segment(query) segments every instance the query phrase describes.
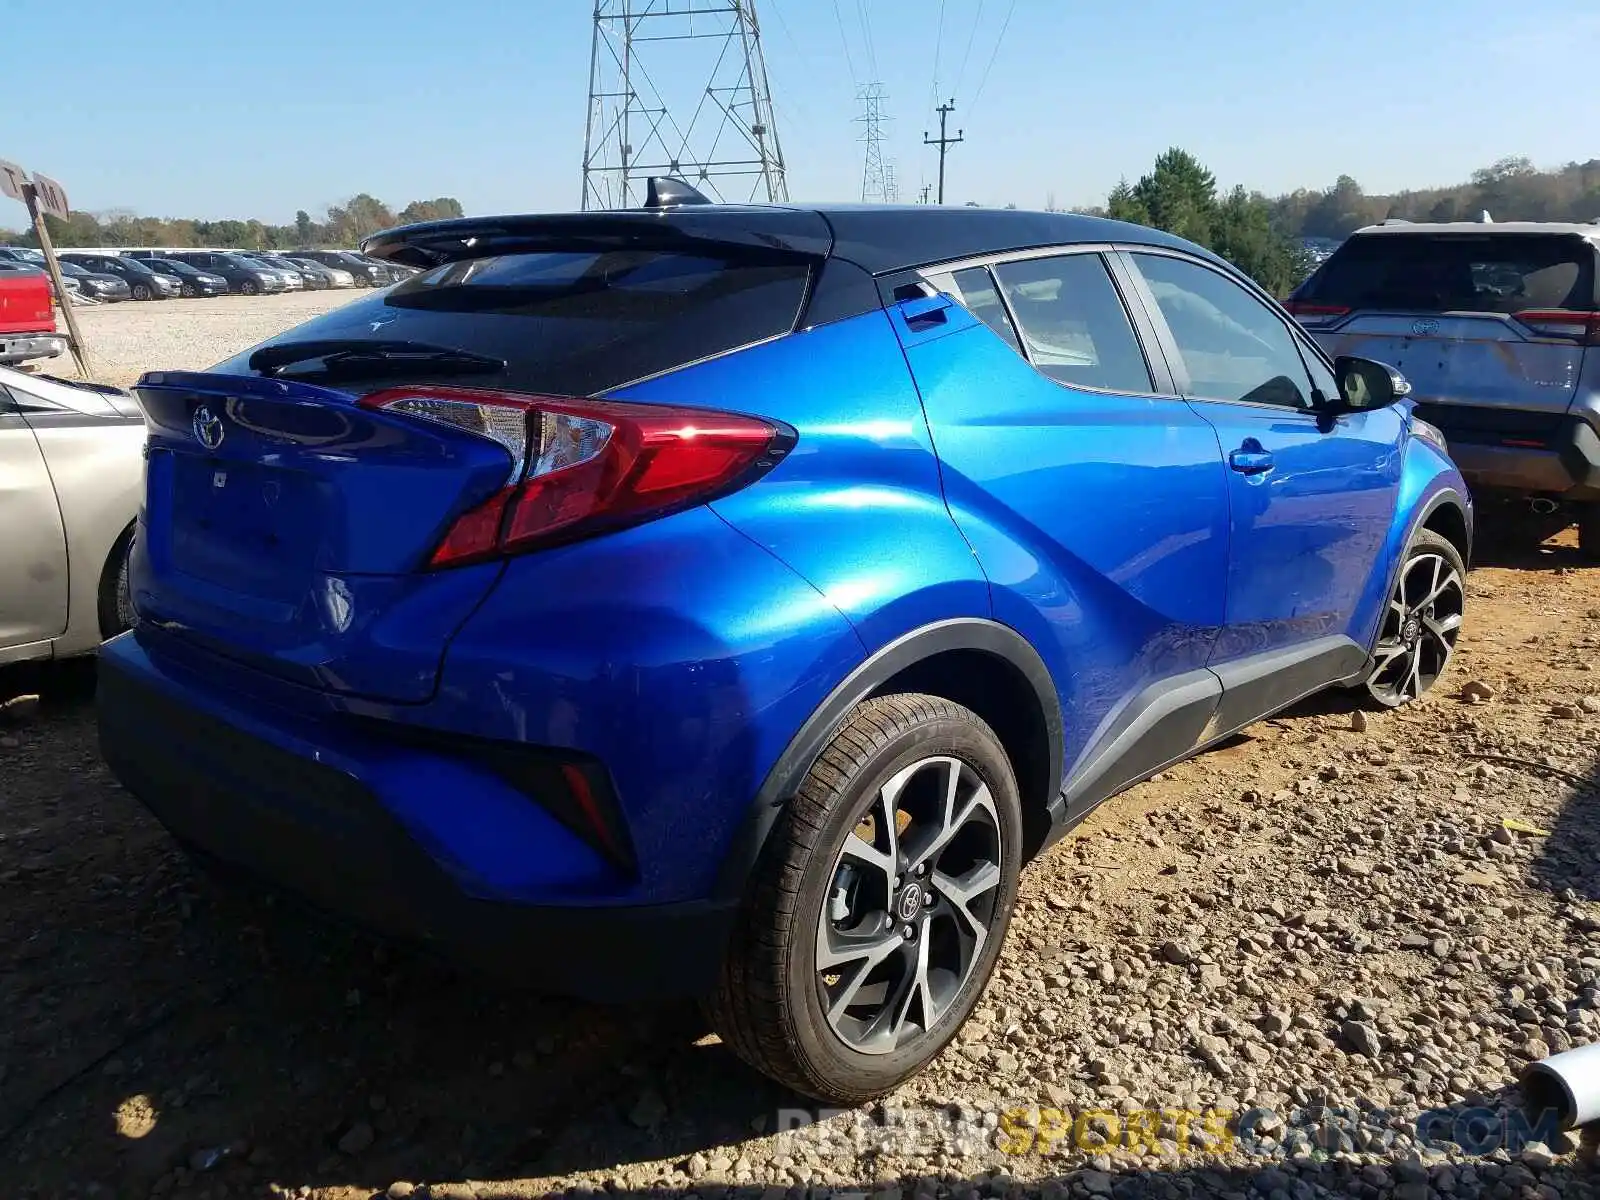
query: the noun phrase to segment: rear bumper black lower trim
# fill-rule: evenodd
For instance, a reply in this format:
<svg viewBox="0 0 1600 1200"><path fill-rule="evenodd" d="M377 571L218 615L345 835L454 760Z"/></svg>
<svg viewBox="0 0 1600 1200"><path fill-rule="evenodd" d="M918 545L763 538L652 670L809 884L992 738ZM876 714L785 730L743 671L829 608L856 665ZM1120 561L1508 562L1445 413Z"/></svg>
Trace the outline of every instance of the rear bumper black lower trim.
<svg viewBox="0 0 1600 1200"><path fill-rule="evenodd" d="M1472 488L1564 496L1570 499L1600 499L1600 435L1584 416L1568 414L1563 417L1496 409L1492 423L1463 406L1432 406L1426 417L1444 431L1451 455Z"/></svg>
<svg viewBox="0 0 1600 1200"><path fill-rule="evenodd" d="M102 752L117 778L182 842L343 919L498 980L595 1001L629 1001L694 996L714 986L736 905L709 901L656 906L534 907L479 899L463 892L358 778L263 741L162 693L102 657L97 701Z"/></svg>

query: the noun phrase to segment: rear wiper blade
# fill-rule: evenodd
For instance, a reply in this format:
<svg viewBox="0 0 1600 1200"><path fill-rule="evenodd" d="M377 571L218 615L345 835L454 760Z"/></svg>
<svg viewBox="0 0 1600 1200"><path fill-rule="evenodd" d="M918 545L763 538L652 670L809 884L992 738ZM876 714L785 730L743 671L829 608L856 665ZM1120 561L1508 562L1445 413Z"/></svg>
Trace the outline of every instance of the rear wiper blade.
<svg viewBox="0 0 1600 1200"><path fill-rule="evenodd" d="M372 373L418 366L433 371L483 373L504 371L506 360L449 347L403 340L321 339L274 344L254 351L248 361L249 368L267 375L280 375L288 368L303 363L321 363L309 373Z"/></svg>

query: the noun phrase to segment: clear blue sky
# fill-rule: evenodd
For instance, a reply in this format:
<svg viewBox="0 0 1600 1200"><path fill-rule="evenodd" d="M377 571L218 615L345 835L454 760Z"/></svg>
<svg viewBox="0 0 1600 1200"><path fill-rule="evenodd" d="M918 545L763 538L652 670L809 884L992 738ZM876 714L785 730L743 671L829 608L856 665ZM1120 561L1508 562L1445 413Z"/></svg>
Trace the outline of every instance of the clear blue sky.
<svg viewBox="0 0 1600 1200"><path fill-rule="evenodd" d="M1600 94L1579 84L1600 57L1600 5L1591 0L1552 7L1491 0L1346 0L1338 5L1297 0L757 0L794 198L855 199L860 187L856 86L875 76L888 92L889 144L906 199L934 172L933 156L920 145L936 97L954 96L967 140L950 154L949 200L1030 206L1098 203L1120 176L1136 177L1160 150L1176 143L1197 154L1222 181L1274 193L1352 174L1370 191L1456 182L1496 158L1520 153L1545 166L1599 154ZM78 209L283 222L366 190L396 206L415 198L455 195L471 213L577 207L592 13L590 0L78 0L0 0L8 47L0 80L0 156L61 179ZM21 225L22 209L0 197L0 227Z"/></svg>

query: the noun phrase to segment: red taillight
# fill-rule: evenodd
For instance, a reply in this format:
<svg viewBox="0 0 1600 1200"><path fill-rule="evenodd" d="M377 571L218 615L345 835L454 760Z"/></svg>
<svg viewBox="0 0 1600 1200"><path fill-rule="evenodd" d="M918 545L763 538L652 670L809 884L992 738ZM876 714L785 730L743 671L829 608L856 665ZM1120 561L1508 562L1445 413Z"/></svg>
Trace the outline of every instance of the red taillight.
<svg viewBox="0 0 1600 1200"><path fill-rule="evenodd" d="M1351 310L1346 306L1325 305L1291 299L1284 302L1285 309L1304 324L1311 325L1329 324L1349 314Z"/></svg>
<svg viewBox="0 0 1600 1200"><path fill-rule="evenodd" d="M1589 345L1600 345L1600 313L1568 310L1523 310L1514 314L1517 320L1541 336L1573 340Z"/></svg>
<svg viewBox="0 0 1600 1200"><path fill-rule="evenodd" d="M430 557L432 567L453 566L532 549L633 523L715 497L776 462L793 443L793 434L759 418L691 408L431 386L390 389L362 397L362 405L454 427L499 442L511 455L513 467L507 486L456 520Z"/></svg>

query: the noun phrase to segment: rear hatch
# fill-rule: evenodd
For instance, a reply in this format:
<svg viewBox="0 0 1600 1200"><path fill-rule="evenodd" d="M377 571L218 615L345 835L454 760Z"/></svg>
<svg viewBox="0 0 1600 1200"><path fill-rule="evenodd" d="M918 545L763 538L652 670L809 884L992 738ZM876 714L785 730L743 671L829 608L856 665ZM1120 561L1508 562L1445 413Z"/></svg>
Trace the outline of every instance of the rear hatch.
<svg viewBox="0 0 1600 1200"><path fill-rule="evenodd" d="M1351 237L1298 292L1287 306L1331 354L1367 357L1390 364L1407 376L1419 403L1432 410L1462 407L1521 411L1551 420L1565 413L1574 396L1595 325L1596 299L1595 248L1576 234L1494 231L1492 225L1481 232L1378 232ZM1466 425L1482 424L1482 420L1467 415Z"/></svg>
<svg viewBox="0 0 1600 1200"><path fill-rule="evenodd" d="M151 431L144 544L131 577L141 618L230 659L324 690L401 702L425 702L432 694L449 640L494 585L506 555L542 545L536 519L572 521L575 508L544 485L538 511L526 495L538 477L565 464L599 470L599 456L631 455L644 466L654 438L682 432L648 407L584 400L626 383L792 330L806 293L811 262L789 253L605 247L591 238L571 250L541 247L449 262L321 316L207 372L147 374L136 389ZM702 441L730 438L727 461L682 463L671 500L687 502L742 461L744 441L765 446L768 427L736 421ZM662 495L624 497L632 521L661 509ZM588 525L563 529L569 540Z"/></svg>
<svg viewBox="0 0 1600 1200"><path fill-rule="evenodd" d="M302 684L402 702L425 701L432 692L443 642L483 597L496 576L493 569L429 574L417 570L461 504L487 497L506 482L512 461L500 445L361 408L351 394L305 382L187 373L147 374L136 390L150 433L142 546L132 581L141 618L225 655Z"/></svg>

